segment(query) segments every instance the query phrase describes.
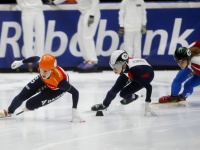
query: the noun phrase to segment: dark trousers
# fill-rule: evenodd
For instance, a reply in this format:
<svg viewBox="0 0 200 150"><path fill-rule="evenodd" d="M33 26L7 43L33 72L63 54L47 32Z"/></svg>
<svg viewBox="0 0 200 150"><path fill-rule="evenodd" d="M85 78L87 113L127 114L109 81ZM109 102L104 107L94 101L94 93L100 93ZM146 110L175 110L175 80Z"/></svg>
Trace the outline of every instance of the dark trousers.
<svg viewBox="0 0 200 150"><path fill-rule="evenodd" d="M103 103L105 106L109 106L111 102L116 96L118 92L120 92L120 96L125 99L128 100L132 100L132 95L143 88L144 87L140 84L134 81L130 81L132 80L125 75L126 74L121 74L118 78L116 82L113 87L112 87L110 91L108 91L108 92L105 99ZM153 69L152 70L149 74L150 76L144 79L146 80L150 83L153 79L154 78L154 74Z"/></svg>
<svg viewBox="0 0 200 150"><path fill-rule="evenodd" d="M8 109L9 111L9 113L14 113L15 110L26 100L27 100L26 104L26 108L29 110L33 110L46 105L56 100L66 93L65 92L65 91L59 89L57 90L53 90L47 87L45 83L41 80L40 76L38 74L38 76L28 83L22 90L13 100L11 103L11 104Z"/></svg>

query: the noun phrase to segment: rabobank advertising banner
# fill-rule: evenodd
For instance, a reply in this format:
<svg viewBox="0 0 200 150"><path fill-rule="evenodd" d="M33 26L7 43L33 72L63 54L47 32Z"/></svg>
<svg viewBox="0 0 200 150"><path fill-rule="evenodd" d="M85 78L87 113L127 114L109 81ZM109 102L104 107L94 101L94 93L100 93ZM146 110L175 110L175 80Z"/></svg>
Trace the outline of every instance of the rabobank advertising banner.
<svg viewBox="0 0 200 150"><path fill-rule="evenodd" d="M174 3L173 5L170 3L147 3L147 33L142 36L142 57L146 59L152 66L175 66L176 64L173 58L173 54L175 49L180 46L187 46L195 40L200 40L200 3ZM75 6L77 4L65 4L67 5L58 6L58 9L54 8L54 10L49 7L51 6L44 6L45 24L46 28L45 35L45 53L49 53L53 55L57 58L59 67L74 67L83 61L77 40L77 26L80 13ZM21 21L21 11L19 11L18 7L14 5L5 5L0 8L0 68L10 68L11 63L15 60L19 60L24 58L23 37L23 31ZM97 53L99 61L98 63L100 67L109 67L109 57L114 50L123 49L123 38L118 36L118 31L119 27L118 20L118 15L120 4L113 3L111 4L100 4L101 14L101 19L94 38Z"/></svg>

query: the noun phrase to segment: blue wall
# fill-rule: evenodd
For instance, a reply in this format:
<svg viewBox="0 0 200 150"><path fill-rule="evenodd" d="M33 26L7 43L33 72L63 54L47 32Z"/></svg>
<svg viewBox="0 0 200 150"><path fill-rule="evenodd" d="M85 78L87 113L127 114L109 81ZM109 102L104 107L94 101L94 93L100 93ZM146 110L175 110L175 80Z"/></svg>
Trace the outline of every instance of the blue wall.
<svg viewBox="0 0 200 150"><path fill-rule="evenodd" d="M147 9L147 33L142 36L142 50L143 58L146 58L151 65L158 66L175 66L176 64L173 58L173 53L176 48L182 45L186 46L196 40L200 40L200 22L199 18L200 14L200 8L178 8L174 9ZM70 10L66 11L62 10L63 11L44 11L46 27L46 31L45 52L55 55L58 61L58 65L62 67L74 67L83 60L81 56L76 37L78 19L79 19L80 12L76 10ZM21 11L0 11L0 68L10 68L11 63L15 60L23 59L23 33L21 25ZM118 36L118 10L101 10L101 20L95 36L96 49L99 60L99 66L109 67L108 61L111 53L117 49L123 48L123 38Z"/></svg>

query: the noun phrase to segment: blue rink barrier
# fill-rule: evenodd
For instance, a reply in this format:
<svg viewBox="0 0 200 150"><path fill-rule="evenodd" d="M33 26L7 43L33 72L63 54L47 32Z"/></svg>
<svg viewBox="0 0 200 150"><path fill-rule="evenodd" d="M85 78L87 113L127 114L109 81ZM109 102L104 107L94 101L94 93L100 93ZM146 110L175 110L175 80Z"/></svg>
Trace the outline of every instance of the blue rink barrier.
<svg viewBox="0 0 200 150"><path fill-rule="evenodd" d="M142 36L142 57L146 59L152 66L175 66L177 65L173 58L174 50L181 45L186 46L196 40L200 40L200 20L198 19L200 15L200 8L147 8L147 33ZM75 67L83 61L77 42L77 25L80 13L78 10L44 10L46 29L45 52L53 55L57 58L59 67ZM17 10L15 11L0 11L0 68L10 68L11 63L15 60L19 60L24 58L23 39L23 34L21 22L21 12ZM117 49L123 49L123 38L118 36L118 31L119 27L118 20L118 15L119 9L101 9L101 18L95 37L96 50L99 61L98 63L100 67L109 67L109 57L112 52Z"/></svg>

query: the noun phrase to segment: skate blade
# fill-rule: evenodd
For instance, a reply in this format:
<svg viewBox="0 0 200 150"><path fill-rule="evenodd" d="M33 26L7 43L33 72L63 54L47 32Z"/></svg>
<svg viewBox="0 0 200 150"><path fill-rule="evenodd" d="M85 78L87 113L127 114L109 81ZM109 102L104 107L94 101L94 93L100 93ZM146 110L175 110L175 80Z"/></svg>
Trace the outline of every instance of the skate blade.
<svg viewBox="0 0 200 150"><path fill-rule="evenodd" d="M160 103L159 102L155 103L151 103L151 105L158 104L164 105L165 104L185 104L187 102L185 101L181 101L179 102L172 102Z"/></svg>
<svg viewBox="0 0 200 150"><path fill-rule="evenodd" d="M0 119L2 119L5 118L3 119L8 118L13 118L10 116L1 116Z"/></svg>
<svg viewBox="0 0 200 150"><path fill-rule="evenodd" d="M87 114L88 113L93 113L97 111L87 110L86 110L81 113Z"/></svg>
<svg viewBox="0 0 200 150"><path fill-rule="evenodd" d="M116 105L115 106L115 107L124 106L122 104L118 104Z"/></svg>
<svg viewBox="0 0 200 150"><path fill-rule="evenodd" d="M127 104L118 104L114 106L116 107L129 105L131 103Z"/></svg>
<svg viewBox="0 0 200 150"><path fill-rule="evenodd" d="M84 110L86 111L81 112L85 114L96 113L98 111L88 110ZM104 112L108 111L108 109L107 109L103 110L98 110Z"/></svg>

